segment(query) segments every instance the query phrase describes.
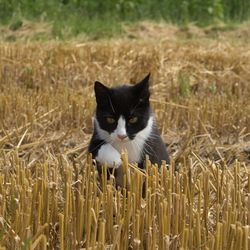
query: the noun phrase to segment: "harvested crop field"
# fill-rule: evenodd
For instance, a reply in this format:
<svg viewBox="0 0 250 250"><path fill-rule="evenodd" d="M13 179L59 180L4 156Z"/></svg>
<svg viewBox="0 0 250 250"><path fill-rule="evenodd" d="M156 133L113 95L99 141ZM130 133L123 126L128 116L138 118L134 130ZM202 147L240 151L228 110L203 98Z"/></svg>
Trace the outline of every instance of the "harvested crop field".
<svg viewBox="0 0 250 250"><path fill-rule="evenodd" d="M104 41L78 43L74 42L63 43L57 42L19 44L3 43L0 47L0 249L223 249L249 249L250 195L250 44L242 40L220 39L204 39L196 40L156 38L145 41L138 39L132 40L127 38ZM151 71L151 102L156 114L157 120L171 157L171 165L168 169L163 163L160 171L148 162L146 171L142 171L127 162L126 154L122 155L126 186L122 189L114 187L115 178L107 180L105 175L99 178L86 151L92 131L92 118L95 107L93 83L98 80L110 86L125 83L134 83L143 77ZM146 195L142 196L143 182L146 186Z"/></svg>

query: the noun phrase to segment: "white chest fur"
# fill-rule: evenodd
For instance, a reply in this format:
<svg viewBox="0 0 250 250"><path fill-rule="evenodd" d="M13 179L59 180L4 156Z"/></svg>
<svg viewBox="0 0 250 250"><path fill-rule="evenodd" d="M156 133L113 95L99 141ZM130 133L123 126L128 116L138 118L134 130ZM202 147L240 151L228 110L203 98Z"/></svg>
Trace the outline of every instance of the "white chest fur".
<svg viewBox="0 0 250 250"><path fill-rule="evenodd" d="M144 148L144 145L146 141L149 137L152 130L153 124L153 117L150 117L150 118L147 125L144 129L137 133L134 139L133 140L123 141L114 141L112 144L115 149L119 152L121 153L124 149L125 150L128 152L128 156L129 162L138 162L141 160L141 156L143 152Z"/></svg>
<svg viewBox="0 0 250 250"><path fill-rule="evenodd" d="M124 149L128 152L128 156L129 162L139 162L141 159L142 154L144 149L144 145L147 139L149 138L152 131L154 120L153 116L151 116L148 121L147 125L144 129L137 133L134 139L132 140L128 140L120 141L115 139L115 135L110 134L106 131L100 128L100 127L97 120L95 118L95 123L99 137L104 140L117 151L118 151L120 155ZM113 160L117 162L117 154L109 154L108 152L113 152L111 151L106 151L105 157L101 155L103 155L103 152L102 148L100 148L100 152L102 152L102 154L98 154L97 159L98 160L103 163L104 159L105 158L107 163L107 158L110 157L112 163L112 159L114 155L116 159ZM104 144L102 147L106 147Z"/></svg>

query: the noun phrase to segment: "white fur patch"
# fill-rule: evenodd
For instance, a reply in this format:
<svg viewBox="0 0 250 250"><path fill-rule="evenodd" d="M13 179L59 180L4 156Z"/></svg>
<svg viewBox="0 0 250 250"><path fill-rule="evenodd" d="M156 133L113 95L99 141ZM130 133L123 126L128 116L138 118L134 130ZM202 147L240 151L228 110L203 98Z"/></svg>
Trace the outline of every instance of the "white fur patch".
<svg viewBox="0 0 250 250"><path fill-rule="evenodd" d="M122 163L120 156L120 153L110 144L104 144L106 145L102 145L98 152L96 159L100 164L107 164L107 166L112 168L113 167L118 168Z"/></svg>
<svg viewBox="0 0 250 250"><path fill-rule="evenodd" d="M144 129L137 133L134 139L129 141L129 137L123 140L122 141L117 139L117 135L115 132L117 130L119 125L119 121L120 121L120 131L124 132L123 127L123 123L125 129L125 120L122 118L119 119L117 129L112 133L110 134L106 131L100 128L98 121L95 118L95 122L98 134L100 138L100 139L104 140L108 143L102 146L109 145L120 154L125 149L128 153L128 156L129 162L138 162L141 160L141 156L143 152L145 141L149 138L153 128L154 124L154 118L155 117L151 116L148 121L147 125ZM106 163L110 162L107 158L111 157L111 163L117 156L117 154L114 158L112 155L112 150L103 150L101 156L102 154L103 160L105 157ZM103 161L100 156L99 158L101 163L103 162ZM99 161L97 158L95 160ZM99 157L99 153L98 151L98 155ZM104 157L104 153L106 154Z"/></svg>
<svg viewBox="0 0 250 250"><path fill-rule="evenodd" d="M153 126L153 117L150 117L148 121L147 125L144 129L137 133L134 139L132 140L121 141L117 141L117 140L112 143L113 147L121 153L124 149L127 150L128 154L128 158L129 162L133 163L134 162L138 162L141 160L141 156L143 152L145 142L149 137L151 133Z"/></svg>
<svg viewBox="0 0 250 250"><path fill-rule="evenodd" d="M126 127L126 123L125 119L121 116L118 121L117 127L111 135L112 138L117 139L118 137L118 135L123 136L127 136Z"/></svg>

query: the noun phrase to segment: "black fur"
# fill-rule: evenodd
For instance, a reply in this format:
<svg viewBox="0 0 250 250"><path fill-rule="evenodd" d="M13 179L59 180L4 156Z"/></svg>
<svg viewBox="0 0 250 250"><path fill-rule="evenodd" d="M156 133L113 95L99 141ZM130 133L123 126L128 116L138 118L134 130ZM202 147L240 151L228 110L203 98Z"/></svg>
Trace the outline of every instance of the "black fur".
<svg viewBox="0 0 250 250"><path fill-rule="evenodd" d="M117 87L109 88L99 82L95 82L95 93L97 106L96 109L96 118L99 124L102 129L111 133L116 129L118 120L121 115L126 119L126 128L127 134L130 140L133 140L137 133L146 127L149 118L152 114L149 101L150 94L149 89L149 74L143 80L135 85L125 85ZM169 157L165 145L162 140L156 124L154 124L152 135L146 142L144 148L152 163L156 163L160 166L163 159L169 164ZM96 157L101 146L107 142L99 138L95 124L93 135L88 148L89 152L92 153L93 158ZM134 116L138 117L138 122L131 124L127 121ZM145 158L145 154L143 154L139 163L138 161L139 167L143 167ZM106 119L108 116L116 120L113 124L109 124Z"/></svg>

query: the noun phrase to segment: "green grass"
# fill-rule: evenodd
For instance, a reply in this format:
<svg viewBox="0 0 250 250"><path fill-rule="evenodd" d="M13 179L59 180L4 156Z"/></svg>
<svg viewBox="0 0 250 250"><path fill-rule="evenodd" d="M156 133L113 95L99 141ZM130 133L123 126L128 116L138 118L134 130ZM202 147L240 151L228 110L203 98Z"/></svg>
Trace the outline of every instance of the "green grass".
<svg viewBox="0 0 250 250"><path fill-rule="evenodd" d="M84 32L85 33L93 40L97 39L101 37L110 37L121 32L121 24L113 19L109 19L104 22L102 19L85 19L84 21L80 22L77 17L73 17L75 18L68 19L64 19L62 18L60 22L56 21L53 24L53 35L58 38L60 39L69 38L73 36L74 37Z"/></svg>
<svg viewBox="0 0 250 250"><path fill-rule="evenodd" d="M6 25L12 23L12 27L16 28L15 24L21 20L42 21L52 23L54 37L74 36L83 33L93 34L97 36L109 36L120 31L122 22L133 22L147 19L152 20L165 20L169 22L180 24L186 24L190 22L194 22L199 25L207 25L219 21L233 21L238 22L248 19L250 15L250 0L136 0L108 0L104 1L100 0L41 0L22 0L18 1L12 0L0 0L0 23Z"/></svg>

